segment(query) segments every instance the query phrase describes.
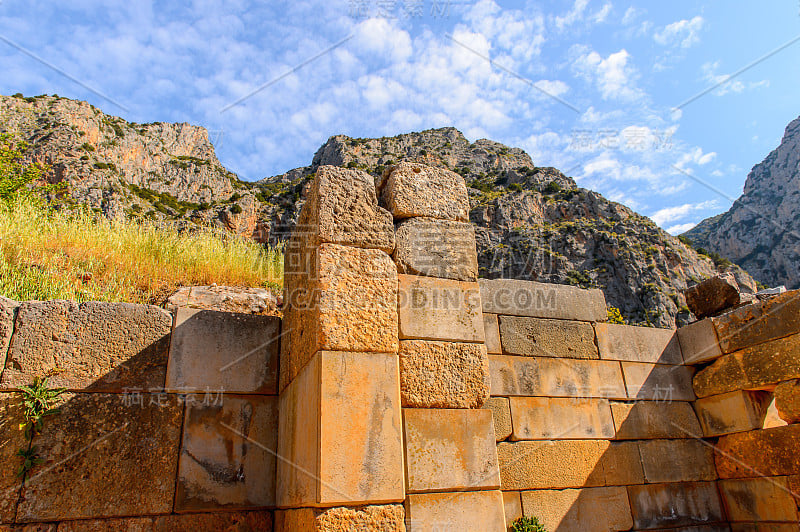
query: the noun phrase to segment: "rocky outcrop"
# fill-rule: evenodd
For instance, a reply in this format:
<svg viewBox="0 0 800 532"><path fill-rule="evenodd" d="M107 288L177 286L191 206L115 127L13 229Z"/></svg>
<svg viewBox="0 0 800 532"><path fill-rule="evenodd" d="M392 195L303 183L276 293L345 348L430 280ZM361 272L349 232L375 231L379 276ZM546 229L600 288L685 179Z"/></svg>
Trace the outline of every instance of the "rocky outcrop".
<svg viewBox="0 0 800 532"><path fill-rule="evenodd" d="M800 288L800 117L787 126L781 144L760 163L753 168L747 177L743 193L727 212L705 220L684 234L694 243L729 258L746 269L758 280L769 285L785 285L789 288Z"/></svg>

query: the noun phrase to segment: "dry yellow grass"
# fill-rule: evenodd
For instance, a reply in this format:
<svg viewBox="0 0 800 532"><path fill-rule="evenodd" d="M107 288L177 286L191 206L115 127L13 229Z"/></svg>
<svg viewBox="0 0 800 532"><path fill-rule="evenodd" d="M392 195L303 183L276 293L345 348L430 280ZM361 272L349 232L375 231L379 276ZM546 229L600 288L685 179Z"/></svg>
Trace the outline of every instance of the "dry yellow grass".
<svg viewBox="0 0 800 532"><path fill-rule="evenodd" d="M0 295L18 300L69 299L79 301L92 300L160 304L180 286L212 284L271 288L276 291L282 286L283 256L280 249L266 249L257 243L210 228L200 228L196 231L179 233L175 228L131 220L109 220L90 212L53 212L29 200L19 200L9 205L0 202Z"/></svg>

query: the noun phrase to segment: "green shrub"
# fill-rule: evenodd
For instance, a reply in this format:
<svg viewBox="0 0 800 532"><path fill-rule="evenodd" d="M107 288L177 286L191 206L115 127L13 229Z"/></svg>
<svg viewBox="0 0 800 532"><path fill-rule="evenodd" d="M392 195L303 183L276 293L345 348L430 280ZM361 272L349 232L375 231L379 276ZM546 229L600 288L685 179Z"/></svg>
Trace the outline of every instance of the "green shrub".
<svg viewBox="0 0 800 532"><path fill-rule="evenodd" d="M536 517L520 517L511 524L511 532L547 532L546 528L540 523Z"/></svg>
<svg viewBox="0 0 800 532"><path fill-rule="evenodd" d="M0 200L10 202L21 196L30 195L28 185L40 179L47 167L40 163L26 164L23 158L29 146L23 141L19 141L10 134L0 134Z"/></svg>
<svg viewBox="0 0 800 532"><path fill-rule="evenodd" d="M562 187L555 181L551 181L545 186L543 190L543 194L555 194L561 191Z"/></svg>
<svg viewBox="0 0 800 532"><path fill-rule="evenodd" d="M233 204L235 205L231 206L230 211L234 214L239 214L241 213L243 209L242 208L239 204Z"/></svg>
<svg viewBox="0 0 800 532"><path fill-rule="evenodd" d="M519 192L523 190L523 188L521 184L517 183L513 183L508 186L508 189L514 192Z"/></svg>

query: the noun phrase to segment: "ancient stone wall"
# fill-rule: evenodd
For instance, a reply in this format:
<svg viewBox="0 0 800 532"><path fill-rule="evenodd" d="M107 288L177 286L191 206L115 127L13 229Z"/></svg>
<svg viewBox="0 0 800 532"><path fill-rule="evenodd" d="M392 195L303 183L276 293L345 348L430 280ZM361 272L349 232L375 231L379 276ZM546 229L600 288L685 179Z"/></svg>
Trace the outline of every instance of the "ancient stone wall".
<svg viewBox="0 0 800 532"><path fill-rule="evenodd" d="M0 530L94 531L103 530L271 530L275 505L279 318L180 308L175 315L154 306L56 301L14 303L5 299L0 304L0 413ZM16 451L30 447L20 427L24 420L18 388L46 375L50 386L68 388L58 412L45 418L40 432L31 441L42 461L23 479L16 474L22 461Z"/></svg>
<svg viewBox="0 0 800 532"><path fill-rule="evenodd" d="M551 532L632 530L797 531L800 464L800 292L789 292L674 331L607 323L606 301L601 291L507 279L479 280L464 179L452 172L404 162L377 182L359 170L320 166L286 253L284 319L179 307L172 312L149 306L101 303L0 301L0 530L315 530L504 531L520 516L537 517ZM14 454L28 445L22 432L19 387L47 374L51 385L68 388L61 411L48 417L32 442L42 459L23 480L15 475L22 458Z"/></svg>

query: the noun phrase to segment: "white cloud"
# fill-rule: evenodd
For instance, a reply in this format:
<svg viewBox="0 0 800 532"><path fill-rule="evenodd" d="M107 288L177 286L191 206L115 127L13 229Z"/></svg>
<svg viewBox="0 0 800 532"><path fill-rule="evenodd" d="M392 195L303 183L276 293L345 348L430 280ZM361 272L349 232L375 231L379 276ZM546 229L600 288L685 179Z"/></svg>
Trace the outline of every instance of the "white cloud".
<svg viewBox="0 0 800 532"><path fill-rule="evenodd" d="M666 229L667 232L674 236L679 235L695 227L698 224L694 222L688 222L690 223L679 224L671 226Z"/></svg>
<svg viewBox="0 0 800 532"><path fill-rule="evenodd" d="M556 27L559 31L563 30L567 27L583 19L584 13L588 4L588 0L575 0L572 9L563 16L557 16L553 19Z"/></svg>
<svg viewBox="0 0 800 532"><path fill-rule="evenodd" d="M701 165L699 166L705 165L713 161L717 154L714 152L704 153L701 147L696 147L683 153L676 164L676 166L682 169L685 169L687 165L692 164Z"/></svg>
<svg viewBox="0 0 800 532"><path fill-rule="evenodd" d="M718 208L718 203L716 199L697 203L688 203L677 206L669 207L658 210L649 217L660 226L667 223L679 220L692 212L716 208Z"/></svg>
<svg viewBox="0 0 800 532"><path fill-rule="evenodd" d="M741 93L747 90L751 90L770 86L769 80L763 80L751 82L746 82L736 79L731 80L730 75L716 73L720 66L718 61L712 63L705 63L702 67L703 79L714 85L720 85L712 92L717 96L722 96L731 93Z"/></svg>
<svg viewBox="0 0 800 532"><path fill-rule="evenodd" d="M599 53L577 47L572 50L578 54L573 64L573 69L580 75L595 82L603 98L609 100L631 101L640 99L643 95L642 91L636 86L637 73L634 67L629 64L630 54L624 49L603 58Z"/></svg>
<svg viewBox="0 0 800 532"><path fill-rule="evenodd" d="M699 34L703 27L705 22L702 16L696 16L691 19L686 19L674 22L664 27L661 31L657 32L653 35L655 42L664 46L678 46L682 48L688 48L700 41Z"/></svg>
<svg viewBox="0 0 800 532"><path fill-rule="evenodd" d="M621 22L625 25L630 25L634 23L640 17L645 13L645 9L641 9L631 6L625 12Z"/></svg>

